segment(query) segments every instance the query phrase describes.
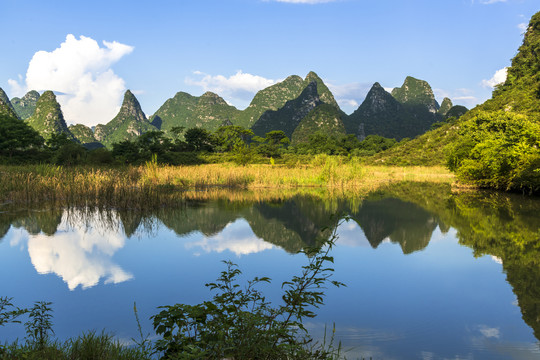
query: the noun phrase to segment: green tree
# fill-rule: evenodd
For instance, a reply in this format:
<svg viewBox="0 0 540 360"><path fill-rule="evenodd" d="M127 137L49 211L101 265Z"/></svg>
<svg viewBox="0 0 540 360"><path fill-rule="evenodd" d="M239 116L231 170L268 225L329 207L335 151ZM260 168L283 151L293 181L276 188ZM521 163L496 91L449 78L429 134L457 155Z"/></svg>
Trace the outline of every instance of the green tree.
<svg viewBox="0 0 540 360"><path fill-rule="evenodd" d="M223 152L229 152L240 147L246 147L253 136L254 135L252 130L244 128L240 126L228 125L230 126L223 126L218 129L214 132L215 139L219 150Z"/></svg>
<svg viewBox="0 0 540 360"><path fill-rule="evenodd" d="M502 190L527 190L533 192L540 192L540 172L537 167L540 162L540 124L531 120L525 115L500 110L502 111L479 111L460 126L460 136L457 141L446 148L447 158L447 166L457 174L462 180L469 181L483 187L490 187Z"/></svg>
<svg viewBox="0 0 540 360"><path fill-rule="evenodd" d="M191 128L186 131L184 136L189 150L198 152L201 151L213 151L215 144L215 142L210 132L205 129L195 127L197 128Z"/></svg>
<svg viewBox="0 0 540 360"><path fill-rule="evenodd" d="M11 156L18 151L24 151L33 148L37 148L43 146L43 138L37 132L24 122L14 118L3 115L0 115L0 154Z"/></svg>

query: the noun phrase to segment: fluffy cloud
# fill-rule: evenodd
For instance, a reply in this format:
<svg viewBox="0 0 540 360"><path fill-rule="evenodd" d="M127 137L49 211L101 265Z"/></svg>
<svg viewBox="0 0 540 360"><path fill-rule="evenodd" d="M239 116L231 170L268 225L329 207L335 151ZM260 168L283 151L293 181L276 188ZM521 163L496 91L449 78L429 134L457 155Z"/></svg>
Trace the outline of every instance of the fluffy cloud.
<svg viewBox="0 0 540 360"><path fill-rule="evenodd" d="M89 126L107 122L115 116L118 111L125 87L125 82L112 71L111 66L123 57L133 51L133 47L115 41L111 42L103 41L103 48L94 40L88 37L82 36L78 39L70 33L60 47L50 52L40 51L35 53L29 64L24 83L20 80L9 80L13 93L20 95L29 90L52 90L58 93L57 97L68 123L80 123Z"/></svg>
<svg viewBox="0 0 540 360"><path fill-rule="evenodd" d="M507 75L507 67L506 67L496 71L492 78L488 80L482 80L482 86L492 88L501 83L505 82Z"/></svg>
<svg viewBox="0 0 540 360"><path fill-rule="evenodd" d="M525 33L527 31L528 27L528 23L521 23L517 25L518 29L523 33Z"/></svg>
<svg viewBox="0 0 540 360"><path fill-rule="evenodd" d="M210 237L205 237L198 241L186 244L186 249L200 248L207 253L214 252L221 253L224 251L228 251L232 252L238 256L256 253L273 248L274 246L255 236L251 230L248 223L244 220L240 220L227 225L222 232L217 235Z"/></svg>
<svg viewBox="0 0 540 360"><path fill-rule="evenodd" d="M245 73L240 70L237 73L229 77L221 75L212 75L197 71L193 73L198 79L187 78L185 81L188 85L192 85L200 87L205 91L211 91L225 98L229 101L234 103L241 102L249 102L253 97L256 92L274 84L278 81L277 80L269 79L256 75Z"/></svg>
<svg viewBox="0 0 540 360"><path fill-rule="evenodd" d="M89 219L90 228L84 225L72 227L66 213L54 237L50 237L43 234L31 235L28 241L28 251L33 265L38 273L42 274L53 273L62 278L71 291L80 286L87 288L97 285L101 278L105 278L105 283L120 283L132 279L133 275L125 271L111 260L113 255L125 245L125 239L117 231L111 230L105 225L100 222L96 214L93 219ZM117 216L114 221L119 222Z"/></svg>

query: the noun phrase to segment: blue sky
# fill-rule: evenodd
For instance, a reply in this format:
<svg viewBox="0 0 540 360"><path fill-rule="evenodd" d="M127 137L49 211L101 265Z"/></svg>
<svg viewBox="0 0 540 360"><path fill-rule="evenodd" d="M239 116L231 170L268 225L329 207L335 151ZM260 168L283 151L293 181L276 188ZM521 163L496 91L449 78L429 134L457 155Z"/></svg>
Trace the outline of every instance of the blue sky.
<svg viewBox="0 0 540 360"><path fill-rule="evenodd" d="M0 23L2 55L0 59L0 85L11 97L23 95L29 89L56 91L68 122L91 125L108 122L119 108L125 89L131 89L137 96L146 114L150 115L179 90L199 95L206 91L215 91L240 109L246 107L257 90L293 74L304 76L313 69L328 84L343 109L349 114L358 106L373 83L378 82L387 89L401 85L407 74L428 81L440 102L447 95L456 103L471 107L489 98L492 90L488 84L498 70L508 66L522 41L524 28L533 14L540 10L540 0L325 0L155 0L151 2L135 1L67 1L1 0Z"/></svg>

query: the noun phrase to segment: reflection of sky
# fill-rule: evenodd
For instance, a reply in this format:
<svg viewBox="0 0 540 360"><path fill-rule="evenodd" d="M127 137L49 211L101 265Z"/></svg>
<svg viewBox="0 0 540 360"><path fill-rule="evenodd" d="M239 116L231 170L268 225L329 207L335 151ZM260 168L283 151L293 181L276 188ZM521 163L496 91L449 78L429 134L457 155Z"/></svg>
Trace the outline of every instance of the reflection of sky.
<svg viewBox="0 0 540 360"><path fill-rule="evenodd" d="M216 235L208 237L204 237L198 240L186 244L186 249L201 249L207 253L214 252L221 253L228 250L232 252L238 256L252 254L261 252L265 250L273 248L273 245L255 236L248 223L244 219L240 219L227 225L222 232Z"/></svg>
<svg viewBox="0 0 540 360"><path fill-rule="evenodd" d="M53 237L42 234L28 236L28 250L31 261L37 272L41 274L55 273L67 283L69 289L73 290L80 285L84 288L92 287L99 283L100 279L104 278L106 284L111 283L118 284L134 277L112 261L113 255L125 245L125 238L115 229L110 229L96 221L91 222L92 226L88 227L83 224L69 225L65 214L58 228L57 232ZM21 241L20 237L15 237L11 242L14 246Z"/></svg>
<svg viewBox="0 0 540 360"><path fill-rule="evenodd" d="M344 282L348 287L326 289L325 305L316 311L319 315L307 325L315 335L324 333L324 323L331 327L335 321L337 341L342 341L348 358L399 359L498 359L539 359L540 355L530 328L521 319L520 308L512 304L516 299L500 265L487 256L474 258L472 249L458 245L454 228L445 233L435 230L430 243L425 250L404 256L399 244L388 244L372 249L359 226L353 220L339 228L340 237L332 253L335 258L335 280ZM91 329L104 329L113 332L123 341L137 336L133 315L133 302L137 301L144 332L151 331L150 316L155 314L157 306L178 303L194 304L208 299L211 295L204 284L215 279L223 267L221 260L230 260L234 255L246 279L264 275L274 279L271 286L261 288L272 301L281 299L281 282L290 279L306 261L302 256L289 254L256 237L246 221L238 220L227 225L221 233L208 237L197 231L180 237L164 226L156 226L156 232L142 232L139 239L126 240L117 227L110 230L95 221L88 221L89 226L71 226L63 219L55 236L29 236L25 230L12 228L0 248L0 284L5 295L14 297L18 305L25 306L35 300L53 301L55 311L55 331L61 339ZM0 331L0 339L7 339L13 328L3 327ZM55 276L38 276L36 269L41 273L56 274L66 282L67 287ZM106 286L101 284L123 282L121 286ZM79 286L88 290L82 291L68 291Z"/></svg>
<svg viewBox="0 0 540 360"><path fill-rule="evenodd" d="M357 223L353 219L343 223L339 226L338 233L338 239L337 244L352 247L371 247L370 243L365 236L363 231Z"/></svg>

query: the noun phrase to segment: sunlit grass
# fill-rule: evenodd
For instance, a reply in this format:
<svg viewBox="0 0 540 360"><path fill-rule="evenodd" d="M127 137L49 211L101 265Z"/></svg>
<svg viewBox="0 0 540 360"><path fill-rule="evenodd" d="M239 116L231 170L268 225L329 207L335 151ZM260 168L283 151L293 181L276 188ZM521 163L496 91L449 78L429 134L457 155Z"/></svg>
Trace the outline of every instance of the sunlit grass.
<svg viewBox="0 0 540 360"><path fill-rule="evenodd" d="M116 168L67 167L45 165L0 167L0 203L40 203L47 202L61 205L80 206L107 206L121 208L138 208L167 206L182 200L192 190L209 192L215 190L250 190L259 192L263 189L263 195L275 193L279 196L287 194L309 191L340 194L365 194L392 183L406 181L416 182L451 183L455 181L454 175L441 166L425 167L376 166L363 164L354 158L323 156L314 156L310 162L283 165L269 164L253 164L242 166L231 163L179 166L158 165L154 160L141 166Z"/></svg>

